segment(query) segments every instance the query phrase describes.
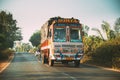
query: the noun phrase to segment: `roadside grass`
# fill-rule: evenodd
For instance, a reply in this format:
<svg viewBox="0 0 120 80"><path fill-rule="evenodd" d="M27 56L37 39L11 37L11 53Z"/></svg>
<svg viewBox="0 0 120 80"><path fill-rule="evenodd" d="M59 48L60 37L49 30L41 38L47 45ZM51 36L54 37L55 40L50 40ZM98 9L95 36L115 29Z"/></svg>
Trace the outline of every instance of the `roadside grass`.
<svg viewBox="0 0 120 80"><path fill-rule="evenodd" d="M107 65L104 63L100 63L95 61L94 58L90 57L92 56L84 55L83 60L82 58L81 63L90 65L102 67L107 68L111 70L118 71L120 72L120 68L117 67L119 65L120 67L120 63L118 63L117 62L116 67L114 67L110 65L109 67L107 63ZM119 62L118 58L117 61ZM114 66L115 66L115 65L114 64Z"/></svg>

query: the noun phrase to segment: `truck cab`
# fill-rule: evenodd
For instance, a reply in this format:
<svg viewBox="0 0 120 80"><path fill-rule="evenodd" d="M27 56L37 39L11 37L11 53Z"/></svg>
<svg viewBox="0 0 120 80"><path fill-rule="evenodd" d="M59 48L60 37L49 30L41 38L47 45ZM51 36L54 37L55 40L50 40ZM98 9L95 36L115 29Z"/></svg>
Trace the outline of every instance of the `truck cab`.
<svg viewBox="0 0 120 80"><path fill-rule="evenodd" d="M43 63L47 62L50 66L53 66L54 65L54 61L58 61L64 63L72 62L72 60L77 68L80 64L80 60L81 60L83 56L83 51L84 53L83 49L82 34L82 28L81 24L80 24L78 19L68 18L59 18L61 19L56 19L52 21L51 25L48 26L46 31L48 31L47 34L47 38L43 41L41 45L42 57ZM45 32L44 30L43 32Z"/></svg>

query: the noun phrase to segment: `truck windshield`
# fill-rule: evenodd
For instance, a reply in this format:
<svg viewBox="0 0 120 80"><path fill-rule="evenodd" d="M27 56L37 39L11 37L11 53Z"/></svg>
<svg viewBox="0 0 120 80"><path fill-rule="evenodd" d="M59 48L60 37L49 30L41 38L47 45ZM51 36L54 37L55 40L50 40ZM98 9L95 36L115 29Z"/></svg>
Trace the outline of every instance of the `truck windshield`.
<svg viewBox="0 0 120 80"><path fill-rule="evenodd" d="M71 28L70 31L70 41L73 42L81 42L82 41L80 31L80 29L76 28Z"/></svg>
<svg viewBox="0 0 120 80"><path fill-rule="evenodd" d="M65 42L66 40L66 29L62 28L54 28L54 42Z"/></svg>

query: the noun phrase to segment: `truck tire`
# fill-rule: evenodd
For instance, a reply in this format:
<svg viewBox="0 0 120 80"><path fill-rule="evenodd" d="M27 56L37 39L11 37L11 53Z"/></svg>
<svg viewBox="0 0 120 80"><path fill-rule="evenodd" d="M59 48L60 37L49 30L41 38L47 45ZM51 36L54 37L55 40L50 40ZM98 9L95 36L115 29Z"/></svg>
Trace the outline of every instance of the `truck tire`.
<svg viewBox="0 0 120 80"><path fill-rule="evenodd" d="M54 64L54 60L49 59L49 63L48 61L49 66L53 66Z"/></svg>
<svg viewBox="0 0 120 80"><path fill-rule="evenodd" d="M44 61L44 57L42 55L41 63L44 64L45 62Z"/></svg>
<svg viewBox="0 0 120 80"><path fill-rule="evenodd" d="M46 63L45 56L43 55L41 56L42 60L41 58L41 63L44 64Z"/></svg>
<svg viewBox="0 0 120 80"><path fill-rule="evenodd" d="M75 67L79 67L80 63L80 60L78 60L74 61L74 63Z"/></svg>

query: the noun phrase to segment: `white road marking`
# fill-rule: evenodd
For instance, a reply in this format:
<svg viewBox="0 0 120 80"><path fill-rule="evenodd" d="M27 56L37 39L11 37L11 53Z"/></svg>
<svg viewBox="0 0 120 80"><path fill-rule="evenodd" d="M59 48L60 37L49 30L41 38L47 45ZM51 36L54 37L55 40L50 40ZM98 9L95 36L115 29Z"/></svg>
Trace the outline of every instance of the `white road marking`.
<svg viewBox="0 0 120 80"><path fill-rule="evenodd" d="M62 74L67 76L73 80L78 80L74 77L69 75L69 74L62 72Z"/></svg>
<svg viewBox="0 0 120 80"><path fill-rule="evenodd" d="M64 75L65 75L73 80L78 80L76 78L64 72L60 72ZM52 68L54 67L51 67L47 64L43 64L46 66L50 68ZM58 71L58 70L54 68L55 70Z"/></svg>
<svg viewBox="0 0 120 80"><path fill-rule="evenodd" d="M77 80L75 77L71 76L68 74L64 72L61 72L62 74L67 76L73 80ZM46 67L52 68L54 67L50 67L48 64L44 64ZM38 61L40 63L41 63L39 59ZM58 70L54 68L57 72Z"/></svg>

